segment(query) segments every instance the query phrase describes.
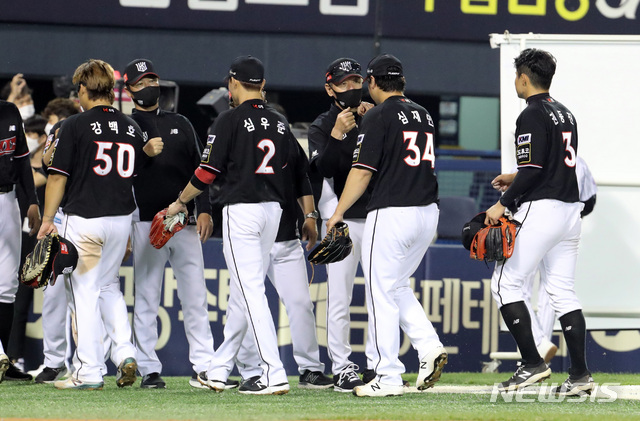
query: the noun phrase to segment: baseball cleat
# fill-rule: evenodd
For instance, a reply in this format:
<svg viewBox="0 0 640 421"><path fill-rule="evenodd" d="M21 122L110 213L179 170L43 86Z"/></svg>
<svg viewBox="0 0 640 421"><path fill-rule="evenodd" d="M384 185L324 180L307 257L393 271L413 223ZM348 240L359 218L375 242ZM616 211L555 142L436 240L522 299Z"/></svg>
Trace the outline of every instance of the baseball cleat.
<svg viewBox="0 0 640 421"><path fill-rule="evenodd" d="M518 363L518 368L510 379L501 383L498 389L501 392L506 392L515 391L536 383L541 382L549 378L551 374L551 370L545 362L543 360L538 364L534 365Z"/></svg>
<svg viewBox="0 0 640 421"><path fill-rule="evenodd" d="M146 375L142 378L140 386L141 388L158 389L166 389L166 382L162 378L158 372L154 372Z"/></svg>
<svg viewBox="0 0 640 421"><path fill-rule="evenodd" d="M570 375L563 383L562 385L551 389L551 393L557 396L582 396L591 394L594 388L594 382L591 374L587 371L584 375L579 377Z"/></svg>
<svg viewBox="0 0 640 421"><path fill-rule="evenodd" d="M417 390L425 390L431 388L440 379L444 365L446 365L448 361L448 354L444 347L438 346L423 357L420 362L420 367L416 384Z"/></svg>
<svg viewBox="0 0 640 421"><path fill-rule="evenodd" d="M10 361L7 355L5 354L0 354L0 383L4 380L4 376L10 365Z"/></svg>
<svg viewBox="0 0 640 421"><path fill-rule="evenodd" d="M299 378L299 382L298 387L305 389L327 389L333 386L333 380L324 374L320 371L311 371L307 369L303 373Z"/></svg>
<svg viewBox="0 0 640 421"><path fill-rule="evenodd" d="M137 367L137 363L135 359L130 357L123 360L119 366L117 372L116 378L116 382L118 387L122 387L131 386L135 382L137 378L136 373Z"/></svg>
<svg viewBox="0 0 640 421"><path fill-rule="evenodd" d="M354 387L361 386L365 384L360 378L357 373L358 367L356 364L350 364L342 371L337 375L333 375L334 391L345 393L353 392Z"/></svg>
<svg viewBox="0 0 640 421"><path fill-rule="evenodd" d="M405 391L403 390L405 389L403 385L395 385L385 384L375 380L373 380L368 383L362 386L356 386L353 390L353 395L360 397L375 397L398 396L403 395Z"/></svg>
<svg viewBox="0 0 640 421"><path fill-rule="evenodd" d="M200 384L218 393L224 392L225 388L225 382L218 380L209 380L206 371L202 371L197 375L197 379Z"/></svg>
<svg viewBox="0 0 640 421"><path fill-rule="evenodd" d="M67 374L67 370L65 366L58 368L54 368L46 367L37 375L35 379L35 383L45 384L49 384L53 383L62 378Z"/></svg>
<svg viewBox="0 0 640 421"><path fill-rule="evenodd" d="M56 389L66 389L89 390L102 390L104 385L103 382L92 383L86 382L76 379L72 377L70 377L65 380L60 380L55 382L54 385Z"/></svg>
<svg viewBox="0 0 640 421"><path fill-rule="evenodd" d="M558 348L554 343L549 340L545 339L537 348L539 353L547 364L548 364L556 354L558 350Z"/></svg>
<svg viewBox="0 0 640 421"><path fill-rule="evenodd" d="M9 362L9 365L4 374L4 381L29 381L33 380L33 376L29 374L25 373L17 368L13 363Z"/></svg>

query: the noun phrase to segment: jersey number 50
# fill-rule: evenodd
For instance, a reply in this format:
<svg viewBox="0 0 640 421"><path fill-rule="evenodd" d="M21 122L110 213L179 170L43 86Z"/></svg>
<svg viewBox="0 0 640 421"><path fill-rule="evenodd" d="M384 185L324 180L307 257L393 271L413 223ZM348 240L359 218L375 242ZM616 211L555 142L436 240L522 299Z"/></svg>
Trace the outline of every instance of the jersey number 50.
<svg viewBox="0 0 640 421"><path fill-rule="evenodd" d="M409 153L409 155L404 158L404 162L408 165L414 167L419 165L421 161L430 161L431 165L431 168L434 168L435 159L434 146L434 137L432 133L425 132L426 136L426 143L424 152L421 157L421 152L416 142L418 135L418 131L403 131L404 142L409 142L406 148Z"/></svg>
<svg viewBox="0 0 640 421"><path fill-rule="evenodd" d="M127 178L131 177L134 171L135 151L134 147L132 145L125 143L116 143L117 147L116 165L116 169L119 175L123 178ZM98 148L95 159L98 161L103 161L101 165L97 165L93 167L94 172L100 176L105 176L110 173L113 167L113 162L112 157L105 152L111 150L114 143L112 142L102 142L96 141Z"/></svg>

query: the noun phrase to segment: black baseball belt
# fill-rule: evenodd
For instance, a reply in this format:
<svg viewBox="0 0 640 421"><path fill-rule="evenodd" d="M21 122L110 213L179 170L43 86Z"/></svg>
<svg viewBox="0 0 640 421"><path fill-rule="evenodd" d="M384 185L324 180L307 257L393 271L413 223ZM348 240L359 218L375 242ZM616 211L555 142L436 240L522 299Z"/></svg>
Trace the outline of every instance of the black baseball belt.
<svg viewBox="0 0 640 421"><path fill-rule="evenodd" d="M12 184L8 184L6 185L0 185L0 193L7 193L13 191L14 185Z"/></svg>

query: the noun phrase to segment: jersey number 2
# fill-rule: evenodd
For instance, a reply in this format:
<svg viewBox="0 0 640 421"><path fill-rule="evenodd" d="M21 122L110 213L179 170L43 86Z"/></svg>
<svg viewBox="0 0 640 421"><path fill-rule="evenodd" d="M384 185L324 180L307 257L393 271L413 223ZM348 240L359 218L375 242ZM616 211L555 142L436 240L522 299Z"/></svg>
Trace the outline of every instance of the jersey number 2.
<svg viewBox="0 0 640 421"><path fill-rule="evenodd" d="M254 173L259 174L274 174L274 171L272 167L268 165L275 153L275 145L272 140L268 139L262 139L257 145L258 148L262 150L265 154L261 163Z"/></svg>
<svg viewBox="0 0 640 421"><path fill-rule="evenodd" d="M565 164L569 167L575 167L576 163L576 154L575 149L571 146L571 142L572 132L562 132L563 139L565 144L565 149L568 154L564 160Z"/></svg>
<svg viewBox="0 0 640 421"><path fill-rule="evenodd" d="M409 142L406 148L410 153L404 158L404 162L408 165L414 167L419 165L421 160L424 161L430 161L431 165L431 168L434 168L435 157L434 150L434 137L432 133L425 132L426 136L426 142L424 154L421 155L420 149L416 143L418 132L414 131L403 131L404 142L409 141Z"/></svg>
<svg viewBox="0 0 640 421"><path fill-rule="evenodd" d="M116 168L119 175L123 178L130 178L134 171L135 148L132 145L124 143L116 143L117 147ZM101 165L97 165L92 168L97 175L104 176L109 174L113 167L113 162L112 157L105 152L108 151L113 147L113 142L102 142L96 141L98 148L95 159L98 161L103 161Z"/></svg>

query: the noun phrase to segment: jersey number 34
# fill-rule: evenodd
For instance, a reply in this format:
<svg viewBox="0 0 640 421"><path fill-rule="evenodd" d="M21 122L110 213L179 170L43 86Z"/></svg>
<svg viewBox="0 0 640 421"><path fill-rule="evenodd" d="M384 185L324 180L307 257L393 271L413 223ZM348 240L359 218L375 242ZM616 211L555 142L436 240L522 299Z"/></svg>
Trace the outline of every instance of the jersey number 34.
<svg viewBox="0 0 640 421"><path fill-rule="evenodd" d="M419 131L403 131L404 140L405 144L408 141L406 148L409 153L404 159L405 163L410 166L415 167L419 165L421 161L430 161L431 165L431 168L434 168L435 161L434 144L434 135L431 133L425 132L426 136L426 140L424 153L421 154L420 148L416 143Z"/></svg>

